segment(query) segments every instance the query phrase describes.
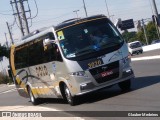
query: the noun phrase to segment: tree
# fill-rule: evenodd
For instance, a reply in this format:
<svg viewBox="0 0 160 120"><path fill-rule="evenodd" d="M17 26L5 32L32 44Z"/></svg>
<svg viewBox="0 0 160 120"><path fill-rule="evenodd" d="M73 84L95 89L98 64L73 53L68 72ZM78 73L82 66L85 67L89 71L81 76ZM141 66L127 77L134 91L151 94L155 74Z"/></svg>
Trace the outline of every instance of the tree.
<svg viewBox="0 0 160 120"><path fill-rule="evenodd" d="M1 43L0 46L0 57L6 56L4 57L9 57L9 51L5 46L1 46Z"/></svg>
<svg viewBox="0 0 160 120"><path fill-rule="evenodd" d="M122 34L123 38L127 41L125 42L131 42L136 40L137 39L136 36L136 32L135 31L131 32L128 32L126 29Z"/></svg>
<svg viewBox="0 0 160 120"><path fill-rule="evenodd" d="M154 23L153 22L149 22L146 27L147 31L147 35L149 43L153 42L151 41L157 39L158 39L158 37L156 27Z"/></svg>
<svg viewBox="0 0 160 120"><path fill-rule="evenodd" d="M154 23L153 22L149 22L146 26L146 32L149 44L153 41L152 40L158 39L158 37L156 27ZM146 43L146 39L145 38L143 29L137 33L137 37L141 42Z"/></svg>
<svg viewBox="0 0 160 120"><path fill-rule="evenodd" d="M146 43L146 39L145 38L143 29L136 34L137 40L141 41L144 45Z"/></svg>
<svg viewBox="0 0 160 120"><path fill-rule="evenodd" d="M144 45L146 42L146 41L143 28L142 29L137 32L138 33L134 32L128 32L126 29L122 34L123 38L127 41L125 42L131 42L137 40L141 41ZM145 27L146 27L147 35L148 40L149 44L153 41L152 40L158 39L158 37L156 27L154 23L153 22L149 22Z"/></svg>

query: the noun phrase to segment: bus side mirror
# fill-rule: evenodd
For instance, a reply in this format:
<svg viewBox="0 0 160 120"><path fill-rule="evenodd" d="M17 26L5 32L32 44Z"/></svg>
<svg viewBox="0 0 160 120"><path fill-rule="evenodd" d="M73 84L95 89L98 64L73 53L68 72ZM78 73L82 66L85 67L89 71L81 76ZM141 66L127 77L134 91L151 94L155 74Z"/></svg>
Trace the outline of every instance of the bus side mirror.
<svg viewBox="0 0 160 120"><path fill-rule="evenodd" d="M48 38L43 40L43 45L45 46L49 45L56 42L54 41L56 40L52 40Z"/></svg>
<svg viewBox="0 0 160 120"><path fill-rule="evenodd" d="M48 38L43 40L43 44L44 50L46 50L52 46L53 45L55 45L55 40L52 40Z"/></svg>

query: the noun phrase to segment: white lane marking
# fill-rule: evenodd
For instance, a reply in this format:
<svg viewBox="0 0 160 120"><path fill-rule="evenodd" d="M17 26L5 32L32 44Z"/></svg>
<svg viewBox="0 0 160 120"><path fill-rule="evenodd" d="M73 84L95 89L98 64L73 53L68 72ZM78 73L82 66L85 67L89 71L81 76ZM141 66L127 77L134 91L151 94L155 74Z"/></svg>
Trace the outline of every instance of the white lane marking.
<svg viewBox="0 0 160 120"><path fill-rule="evenodd" d="M63 113L63 110L59 110L59 109L52 108L41 106L19 106L13 107L15 106L7 106L9 107L5 106L7 107L0 107L1 110L4 109L4 111L16 111L14 110L19 111L31 111L29 110L36 111L62 111ZM77 117L73 115L74 116L70 118L73 118L71 120L73 119L76 120L85 120L85 119L81 117ZM10 90L0 93L0 95L6 93L11 92L16 90L16 88L11 90ZM67 119L65 120L69 120L67 117L63 120ZM68 114L70 113L65 113ZM61 118L60 116L59 118Z"/></svg>
<svg viewBox="0 0 160 120"><path fill-rule="evenodd" d="M141 57L135 58L131 58L132 61L138 61L147 60L160 59L160 55L156 55L158 56L153 56Z"/></svg>
<svg viewBox="0 0 160 120"><path fill-rule="evenodd" d="M14 84L10 85L7 86L12 87L16 85Z"/></svg>
<svg viewBox="0 0 160 120"><path fill-rule="evenodd" d="M5 84L1 84L0 87L1 89L1 87L5 87L6 85Z"/></svg>
<svg viewBox="0 0 160 120"><path fill-rule="evenodd" d="M0 93L0 95L3 94L16 91L16 88L13 88L15 89L8 90Z"/></svg>

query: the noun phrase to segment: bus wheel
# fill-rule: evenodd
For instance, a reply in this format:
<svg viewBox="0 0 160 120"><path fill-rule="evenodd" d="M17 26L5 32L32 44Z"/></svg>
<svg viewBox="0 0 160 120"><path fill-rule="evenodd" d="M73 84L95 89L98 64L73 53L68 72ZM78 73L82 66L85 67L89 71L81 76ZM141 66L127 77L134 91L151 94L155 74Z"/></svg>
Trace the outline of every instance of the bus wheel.
<svg viewBox="0 0 160 120"><path fill-rule="evenodd" d="M71 95L69 88L65 85L64 84L64 88L65 98L70 105L72 106L76 105L76 99L75 101L76 98Z"/></svg>
<svg viewBox="0 0 160 120"><path fill-rule="evenodd" d="M119 83L118 84L122 91L129 91L131 88L131 80L130 79Z"/></svg>
<svg viewBox="0 0 160 120"><path fill-rule="evenodd" d="M34 97L33 93L32 92L30 87L28 87L28 93L30 98L30 102L31 101L33 105L37 105L38 103L38 99Z"/></svg>

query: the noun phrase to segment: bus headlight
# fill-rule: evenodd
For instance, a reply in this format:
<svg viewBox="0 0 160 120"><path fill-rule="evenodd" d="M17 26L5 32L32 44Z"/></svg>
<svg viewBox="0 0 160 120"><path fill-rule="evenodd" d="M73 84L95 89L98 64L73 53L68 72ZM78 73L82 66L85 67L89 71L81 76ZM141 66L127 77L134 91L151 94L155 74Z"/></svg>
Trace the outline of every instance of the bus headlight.
<svg viewBox="0 0 160 120"><path fill-rule="evenodd" d="M69 73L70 76L74 76L83 77L88 77L86 73L84 72L86 71L77 71L79 72L75 72Z"/></svg>
<svg viewBox="0 0 160 120"><path fill-rule="evenodd" d="M131 58L130 60L129 56L125 57L122 59L123 68L127 66L129 66L130 62L131 64Z"/></svg>

